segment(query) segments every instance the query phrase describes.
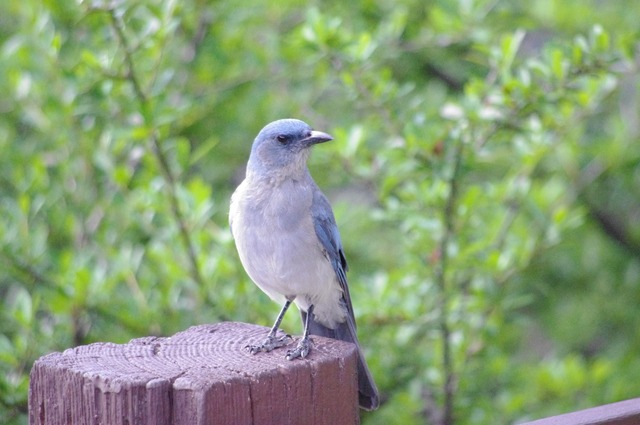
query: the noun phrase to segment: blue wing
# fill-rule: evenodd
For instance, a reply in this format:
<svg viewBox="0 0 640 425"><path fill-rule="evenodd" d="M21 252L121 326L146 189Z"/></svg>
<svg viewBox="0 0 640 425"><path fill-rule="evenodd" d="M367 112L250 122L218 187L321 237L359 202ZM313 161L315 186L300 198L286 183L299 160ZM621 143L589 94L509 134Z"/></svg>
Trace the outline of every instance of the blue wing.
<svg viewBox="0 0 640 425"><path fill-rule="evenodd" d="M327 199L321 191L316 187L314 191L312 210L315 232L324 249L325 255L330 262L334 270L343 293L343 301L355 328L355 323L353 311L346 275L348 266L342 245L339 232L337 227L332 209Z"/></svg>
<svg viewBox="0 0 640 425"><path fill-rule="evenodd" d="M315 187L312 208L312 213L316 235L321 243L326 257L330 261L335 272L342 291L342 302L347 312L346 322L341 323L334 329L328 328L314 320L313 315L309 321L309 330L311 334L318 335L355 343L358 348L358 377L359 403L362 408L369 410L377 408L379 404L378 391L366 363L364 356L361 351L357 337L355 318L346 277L348 267L341 242L339 233L330 204L319 188ZM306 320L307 313L301 310L303 324Z"/></svg>

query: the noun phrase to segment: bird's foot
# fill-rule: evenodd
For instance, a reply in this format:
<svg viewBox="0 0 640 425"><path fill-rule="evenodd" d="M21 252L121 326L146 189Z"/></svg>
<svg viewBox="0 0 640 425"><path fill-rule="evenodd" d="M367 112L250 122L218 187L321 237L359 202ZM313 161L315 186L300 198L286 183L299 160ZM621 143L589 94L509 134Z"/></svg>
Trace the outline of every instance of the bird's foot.
<svg viewBox="0 0 640 425"><path fill-rule="evenodd" d="M302 338L298 343L296 348L288 351L286 357L287 360L292 360L298 358L305 358L309 353L311 349L312 343L308 336Z"/></svg>
<svg viewBox="0 0 640 425"><path fill-rule="evenodd" d="M284 335L280 337L273 335L269 335L261 345L247 345L245 348L249 353L254 354L261 352L269 352L277 348L279 348L289 344L292 340L292 337L289 335Z"/></svg>

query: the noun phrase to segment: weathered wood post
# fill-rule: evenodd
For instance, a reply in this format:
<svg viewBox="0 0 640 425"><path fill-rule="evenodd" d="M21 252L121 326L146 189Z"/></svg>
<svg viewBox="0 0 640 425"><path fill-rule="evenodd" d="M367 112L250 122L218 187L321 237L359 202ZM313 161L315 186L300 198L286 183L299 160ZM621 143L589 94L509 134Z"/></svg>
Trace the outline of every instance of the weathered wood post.
<svg viewBox="0 0 640 425"><path fill-rule="evenodd" d="M218 324L196 326L170 337L147 337L133 340L126 344L96 343L46 355L36 361L32 369L29 393L29 417L31 425L98 424L119 425L184 424L305 424L340 424L351 425L359 422L356 367L356 347L350 343L314 336L314 349L305 360L287 361L283 349L252 355L244 350L245 345L261 342L268 332L267 328L241 323L227 322Z"/></svg>

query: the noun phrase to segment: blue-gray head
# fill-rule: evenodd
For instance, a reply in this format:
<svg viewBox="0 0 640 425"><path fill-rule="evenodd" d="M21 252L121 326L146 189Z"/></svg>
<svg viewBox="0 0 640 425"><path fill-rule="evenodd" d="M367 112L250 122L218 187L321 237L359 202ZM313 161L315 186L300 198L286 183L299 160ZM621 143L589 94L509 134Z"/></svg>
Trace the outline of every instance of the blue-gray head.
<svg viewBox="0 0 640 425"><path fill-rule="evenodd" d="M306 170L306 161L309 155L310 147L315 144L330 141L333 137L323 132L313 130L309 125L302 121L295 119L283 119L272 122L263 128L254 140L248 165L248 171L264 174L269 173L275 173L287 175L292 175Z"/></svg>

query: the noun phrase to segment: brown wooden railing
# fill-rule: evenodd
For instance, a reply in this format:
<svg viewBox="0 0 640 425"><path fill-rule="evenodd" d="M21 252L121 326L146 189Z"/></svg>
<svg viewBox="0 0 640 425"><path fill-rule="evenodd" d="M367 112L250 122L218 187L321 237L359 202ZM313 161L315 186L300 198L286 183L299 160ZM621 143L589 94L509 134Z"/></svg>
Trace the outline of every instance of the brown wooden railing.
<svg viewBox="0 0 640 425"><path fill-rule="evenodd" d="M640 425L640 398L636 398L615 403L603 405L583 410L560 415L537 420L521 424L522 425L623 425Z"/></svg>

